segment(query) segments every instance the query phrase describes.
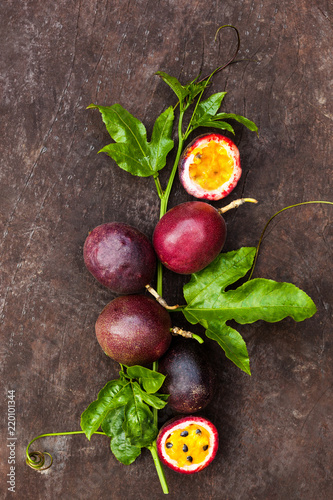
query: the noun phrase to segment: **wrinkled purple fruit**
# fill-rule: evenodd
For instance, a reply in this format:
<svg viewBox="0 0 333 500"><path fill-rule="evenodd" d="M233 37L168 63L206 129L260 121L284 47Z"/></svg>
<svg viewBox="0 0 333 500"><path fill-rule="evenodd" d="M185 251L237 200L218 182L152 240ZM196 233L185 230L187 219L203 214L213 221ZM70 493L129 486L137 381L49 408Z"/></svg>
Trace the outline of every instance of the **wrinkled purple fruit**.
<svg viewBox="0 0 333 500"><path fill-rule="evenodd" d="M102 349L109 357L122 364L130 366L135 365L144 365L152 363L161 357L169 347L171 340L171 321L170 316L166 309L159 304L152 298L141 295L130 295L119 297L110 302L103 310L97 320L95 327L97 339Z"/></svg>
<svg viewBox="0 0 333 500"><path fill-rule="evenodd" d="M132 226L122 223L113 222L100 225L91 231L86 239L84 246L84 261L87 268L94 277L102 284L118 294L130 294L137 293L143 289L153 279L156 268L156 257L152 245L146 236L141 232Z"/></svg>

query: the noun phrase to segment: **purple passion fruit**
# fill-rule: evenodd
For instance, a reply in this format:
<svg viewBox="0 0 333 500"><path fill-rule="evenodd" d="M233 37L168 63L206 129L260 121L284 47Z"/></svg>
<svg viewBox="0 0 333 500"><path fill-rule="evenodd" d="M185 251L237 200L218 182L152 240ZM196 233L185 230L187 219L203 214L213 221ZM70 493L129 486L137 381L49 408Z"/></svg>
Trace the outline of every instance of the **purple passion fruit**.
<svg viewBox="0 0 333 500"><path fill-rule="evenodd" d="M169 394L168 405L175 413L192 414L206 407L211 400L213 396L215 385L215 373L212 365L209 361L207 353L205 351L204 346L193 340L175 337L172 341L171 346L159 361L159 372L166 376L161 392Z"/></svg>
<svg viewBox="0 0 333 500"><path fill-rule="evenodd" d="M223 198L229 194L235 187L242 173L238 148L229 138L219 134L214 133L200 136L187 146L180 159L178 170L181 183L187 192L194 197L209 200L218 200Z"/></svg>
<svg viewBox="0 0 333 500"><path fill-rule="evenodd" d="M120 296L109 303L103 310L97 320L95 327L97 339L102 349L109 357L122 364L130 366L135 365L144 365L152 363L161 357L169 347L171 340L171 321L170 316L166 309L164 308L153 299L142 295L130 295L128 296Z"/></svg>
<svg viewBox="0 0 333 500"><path fill-rule="evenodd" d="M130 225L115 222L103 224L92 230L86 239L83 252L85 265L92 275L102 284L116 293L123 294L128 294L137 293L145 287L154 277L156 266L156 258L154 250L148 238L141 232Z"/></svg>
<svg viewBox="0 0 333 500"><path fill-rule="evenodd" d="M160 459L166 465L175 471L185 474L190 474L198 472L208 466L215 457L218 449L218 433L216 427L208 420L202 417L196 416L188 416L184 417L177 417L166 423L161 429L157 438L157 448Z"/></svg>
<svg viewBox="0 0 333 500"><path fill-rule="evenodd" d="M174 207L163 216L157 224L153 236L153 244L158 257L167 268L179 274L191 274L199 271L204 268L214 260L221 251L225 242L226 236L226 225L224 220L214 207L204 202L195 201L193 202L187 202Z"/></svg>

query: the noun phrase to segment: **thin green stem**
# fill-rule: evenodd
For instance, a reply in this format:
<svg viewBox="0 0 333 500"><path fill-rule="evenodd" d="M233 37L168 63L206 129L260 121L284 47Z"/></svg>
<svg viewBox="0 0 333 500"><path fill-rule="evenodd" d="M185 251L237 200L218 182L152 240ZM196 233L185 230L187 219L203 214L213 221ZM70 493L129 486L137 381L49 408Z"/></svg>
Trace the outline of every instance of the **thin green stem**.
<svg viewBox="0 0 333 500"><path fill-rule="evenodd" d="M167 209L168 202L174 179L176 174L179 160L182 152L184 139L183 140L182 127L182 123L184 114L184 110L181 109L179 117L178 126L178 147L176 156L175 160L168 182L167 186L164 192L161 200L160 213L160 218L166 213ZM163 294L159 292L161 296Z"/></svg>
<svg viewBox="0 0 333 500"><path fill-rule="evenodd" d="M181 109L179 117L178 128L178 140L179 138L177 153L171 174L169 178L167 186L163 193L161 186L158 191L161 202L160 207L160 219L166 212L169 198L174 179L176 173L179 160L182 151L183 145L182 126L182 122L184 114L184 110ZM162 488L163 492L167 495L169 493L168 488L164 474L157 452L156 442L155 440L149 448L151 452ZM160 260L157 265L157 284L156 286L157 292L162 298L163 280L163 268ZM158 410L153 408L154 425L158 426ZM158 372L158 361L153 362L153 370ZM155 182L156 184L156 177Z"/></svg>
<svg viewBox="0 0 333 500"><path fill-rule="evenodd" d="M192 334L192 338L194 339L201 344L204 343L203 339L198 335L196 334Z"/></svg>
<svg viewBox="0 0 333 500"><path fill-rule="evenodd" d="M200 101L203 94L206 89L206 86L205 86L199 95L193 112L186 130L184 134L184 135L183 139L186 140L188 136L192 131L191 126L193 119L196 113L196 111ZM208 85L210 79L212 75L211 75L208 77L207 84Z"/></svg>
<svg viewBox="0 0 333 500"><path fill-rule="evenodd" d="M155 440L148 448L151 452L156 469L160 482L162 489L164 494L168 494L169 492L168 486L166 480L163 469L160 462L157 451L157 447L156 442Z"/></svg>
<svg viewBox="0 0 333 500"><path fill-rule="evenodd" d="M277 212L272 216L270 218L266 224L261 234L256 250L256 252L253 264L250 273L248 280L250 280L252 277L257 261L260 247L266 230L271 222L276 216L285 211L289 209L304 205L311 204L326 204L333 205L333 202L327 201L317 200L313 200L315 201L310 201L302 202L286 207L285 207Z"/></svg>
<svg viewBox="0 0 333 500"><path fill-rule="evenodd" d="M157 266L157 283L156 290L159 295L162 296L162 285L163 269L161 261L158 261Z"/></svg>
<svg viewBox="0 0 333 500"><path fill-rule="evenodd" d="M158 173L155 177L154 175L154 180L156 187L159 198L162 199L163 195L163 190L161 186L160 179L159 181L159 176Z"/></svg>

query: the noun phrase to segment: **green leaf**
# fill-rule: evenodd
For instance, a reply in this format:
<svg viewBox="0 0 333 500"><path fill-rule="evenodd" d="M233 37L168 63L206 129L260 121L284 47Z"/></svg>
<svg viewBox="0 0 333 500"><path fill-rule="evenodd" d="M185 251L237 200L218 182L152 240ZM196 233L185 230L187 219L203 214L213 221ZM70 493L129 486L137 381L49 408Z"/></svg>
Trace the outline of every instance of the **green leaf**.
<svg viewBox="0 0 333 500"><path fill-rule="evenodd" d="M173 108L171 106L161 114L155 122L152 135L151 142L147 142L147 133L144 125L119 104L108 107L91 104L88 108L93 109L97 109L101 112L102 118L111 137L115 142L108 145L101 149L100 152L105 152L117 163L119 167L134 175L145 177L158 174L156 173L165 166L167 155L173 147L173 140L171 139L174 116Z"/></svg>
<svg viewBox="0 0 333 500"><path fill-rule="evenodd" d="M123 431L115 437L111 439L110 446L111 450L115 456L119 461L125 465L129 465L134 462L137 457L141 454L141 447L139 446L132 445L130 441L126 436L124 431Z"/></svg>
<svg viewBox="0 0 333 500"><path fill-rule="evenodd" d="M213 322L209 322L209 327L206 331L206 336L216 341L225 352L226 356L232 361L242 370L249 375L251 375L248 351L245 342L240 334L234 329L227 325L212 321Z"/></svg>
<svg viewBox="0 0 333 500"><path fill-rule="evenodd" d="M169 394L165 394L157 393L154 395L156 396L163 401L167 402L170 395Z"/></svg>
<svg viewBox="0 0 333 500"><path fill-rule="evenodd" d="M290 316L296 321L301 321L313 315L316 311L316 306L308 295L291 283L281 283L270 280L258 278L246 282L234 290L225 291L226 287L243 277L251 268L255 253L255 248L243 247L237 251L221 254L208 266L203 270L193 275L190 281L184 288L184 295L188 304L183 311L184 315L192 324L199 323L205 327L207 336L216 340L225 351L228 358L247 373L250 373L248 356L245 344L238 332L225 323L229 320L234 320L240 324L252 323L259 320L264 320L270 322L276 322Z"/></svg>
<svg viewBox="0 0 333 500"><path fill-rule="evenodd" d="M102 431L108 436L112 438L118 434L123 431L124 415L124 405L123 407L111 409L106 417L101 424Z"/></svg>
<svg viewBox="0 0 333 500"><path fill-rule="evenodd" d="M141 388L137 382L134 383L134 388L136 395L140 396L142 400L150 406L157 409L161 409L165 407L167 403L168 402L162 399L161 399L159 395L155 394L149 394L143 390Z"/></svg>
<svg viewBox="0 0 333 500"><path fill-rule="evenodd" d="M219 120L232 119L240 123L245 126L251 131L258 133L258 128L255 123L248 119L240 115L238 115L230 113L219 113L214 117L214 121Z"/></svg>
<svg viewBox="0 0 333 500"><path fill-rule="evenodd" d="M110 444L111 451L120 462L126 465L133 463L136 458L141 454L141 447L132 445L130 441L126 436L123 426L125 417L124 407L122 407L117 409L111 410L106 418L101 425L103 432L112 438Z"/></svg>
<svg viewBox="0 0 333 500"><path fill-rule="evenodd" d="M97 431L103 421L107 416L110 410L118 407L123 406L127 403L129 395L129 384L126 384L122 379L116 379L108 382L103 389L99 392L97 400L92 402L85 411L81 414L81 427L90 441L92 434Z"/></svg>
<svg viewBox="0 0 333 500"><path fill-rule="evenodd" d="M174 118L174 113L172 105L164 111L156 120L153 129L151 141L148 146L149 154L149 159L150 165L154 172L156 172L164 167L166 163L166 156L173 149L174 142L171 138Z"/></svg>
<svg viewBox="0 0 333 500"><path fill-rule="evenodd" d="M150 409L143 401L140 394L133 387L133 397L128 402L125 408L125 412L124 429L126 434L132 445L144 447L150 445L152 441L157 437L158 430L154 423L153 415Z"/></svg>
<svg viewBox="0 0 333 500"><path fill-rule="evenodd" d="M221 105L223 99L227 92L219 92L221 93L216 93L212 95L205 100L199 103L195 112L192 123L192 130L200 126L207 121L209 121L217 112Z"/></svg>
<svg viewBox="0 0 333 500"><path fill-rule="evenodd" d="M235 132L232 126L226 122L222 121L218 121L208 120L200 124L201 127L217 128L223 130L227 130L233 134L235 134Z"/></svg>
<svg viewBox="0 0 333 500"><path fill-rule="evenodd" d="M316 312L316 307L308 295L291 283L282 283L267 279L257 278L246 282L235 290L231 290L222 293L213 306L206 309L200 309L200 319L218 319L221 321L234 320L241 324L246 324L261 320L269 322L277 322L289 316L298 322L310 317ZM191 313L197 315L197 306L192 303L191 308Z"/></svg>
<svg viewBox="0 0 333 500"><path fill-rule="evenodd" d="M200 93L211 83L205 80L201 82L196 83L197 78L191 82L187 85L185 87L188 91L189 93L187 99L191 102L193 102L194 98Z"/></svg>
<svg viewBox="0 0 333 500"><path fill-rule="evenodd" d="M213 304L219 297L221 292L227 287L246 275L252 266L256 251L256 247L243 247L237 250L226 253L221 253L211 264L201 271L192 275L189 283L184 286L184 296L190 308L192 301L198 304L202 304L202 307L208 307Z"/></svg>
<svg viewBox="0 0 333 500"><path fill-rule="evenodd" d="M165 379L164 375L160 373L141 366L136 365L127 368L127 373L131 378L140 380L140 382L147 393L152 394L158 391L162 385Z"/></svg>
<svg viewBox="0 0 333 500"><path fill-rule="evenodd" d="M177 97L180 102L183 103L185 98L190 92L188 88L183 86L178 80L177 78L171 76L164 72L160 71L159 71L155 73L157 74L156 75L160 76L167 85L173 90Z"/></svg>

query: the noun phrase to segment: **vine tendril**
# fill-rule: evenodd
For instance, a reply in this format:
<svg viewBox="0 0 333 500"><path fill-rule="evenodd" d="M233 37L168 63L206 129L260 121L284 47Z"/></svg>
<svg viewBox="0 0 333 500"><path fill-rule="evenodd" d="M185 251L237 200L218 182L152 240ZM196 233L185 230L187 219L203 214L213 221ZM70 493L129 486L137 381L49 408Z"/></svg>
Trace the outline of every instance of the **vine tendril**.
<svg viewBox="0 0 333 500"><path fill-rule="evenodd" d="M302 202L286 207L285 207L277 212L269 219L264 228L259 239L258 246L257 244L256 252L252 267L251 266L250 274L248 280L250 280L253 274L257 261L260 247L265 233L269 225L274 218L281 213L289 209L304 205L311 204L326 204L333 205L333 202L320 200L313 200L315 201L310 201Z"/></svg>
<svg viewBox="0 0 333 500"><path fill-rule="evenodd" d="M46 437L62 436L69 435L85 434L84 431L74 431L70 432L54 433L43 434L38 436L31 440L26 449L26 464L30 467L35 470L42 471L46 470L51 467L53 463L53 459L52 455L48 452L43 451L37 451L29 452L30 446L38 439ZM98 431L93 434L98 434L106 436L107 435L103 432ZM45 455L49 457L49 462L47 465Z"/></svg>
<svg viewBox="0 0 333 500"><path fill-rule="evenodd" d="M198 81L197 83L200 83L207 79L209 79L214 75L218 73L234 62L235 59L239 51L240 47L240 37L238 29L235 26L231 25L223 25L218 28L215 34L214 42L215 41L216 42L219 31L226 28L230 28L234 30L237 36L237 46L235 51L233 55L229 61L225 64L219 67L210 74Z"/></svg>

